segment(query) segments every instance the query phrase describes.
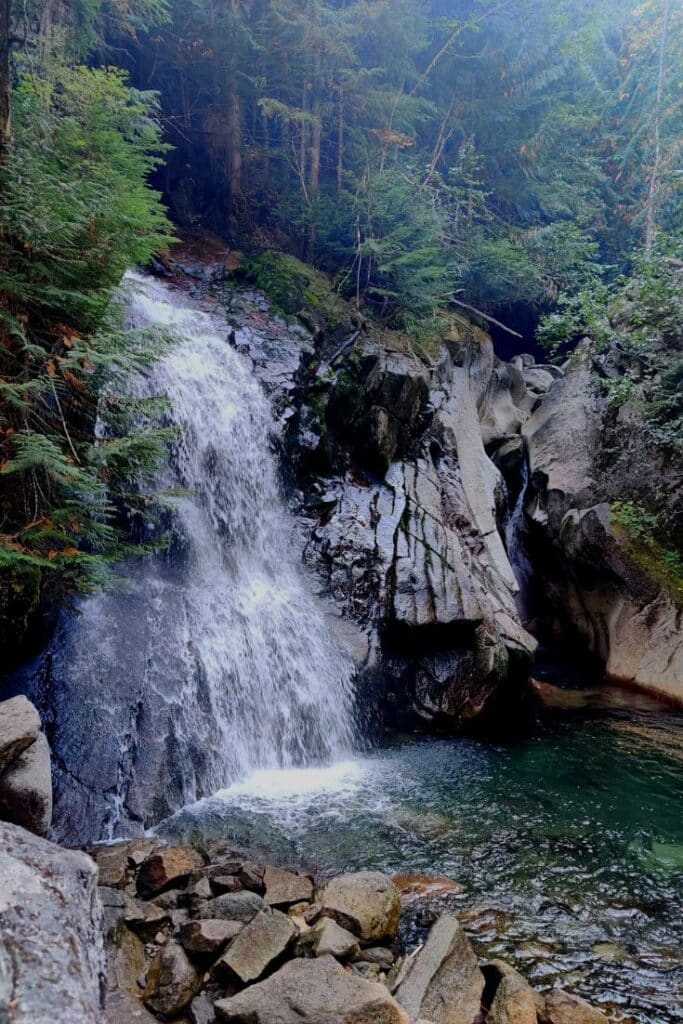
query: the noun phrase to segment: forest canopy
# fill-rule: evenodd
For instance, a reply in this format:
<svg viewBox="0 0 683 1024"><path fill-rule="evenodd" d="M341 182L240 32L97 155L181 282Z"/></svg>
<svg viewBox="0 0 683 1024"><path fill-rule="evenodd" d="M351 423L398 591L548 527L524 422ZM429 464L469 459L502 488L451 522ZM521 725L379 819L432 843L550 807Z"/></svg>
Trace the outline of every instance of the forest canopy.
<svg viewBox="0 0 683 1024"><path fill-rule="evenodd" d="M168 21L130 46L118 39L137 85L160 91L166 135L173 146L162 183L178 220L207 224L241 244L246 239L288 249L338 275L346 292L383 315L421 314L456 296L490 311L523 306L533 317L551 308L560 293L588 288L604 274L621 273L639 247L681 255L681 124L683 120L683 9L669 0L618 3L610 0L270 0L176 0L168 6Z"/></svg>

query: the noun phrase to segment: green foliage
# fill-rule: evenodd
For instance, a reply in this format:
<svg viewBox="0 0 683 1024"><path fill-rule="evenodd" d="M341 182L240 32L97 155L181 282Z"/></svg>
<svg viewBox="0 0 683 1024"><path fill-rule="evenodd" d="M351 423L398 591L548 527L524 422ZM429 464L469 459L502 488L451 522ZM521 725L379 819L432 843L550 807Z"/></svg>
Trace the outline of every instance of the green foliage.
<svg viewBox="0 0 683 1024"><path fill-rule="evenodd" d="M658 516L641 505L630 501L614 501L611 505L611 511L614 521L627 533L633 544L633 552L640 564L667 585L679 601L683 599L683 556L677 551L667 546L666 541L661 539L662 527Z"/></svg>
<svg viewBox="0 0 683 1024"><path fill-rule="evenodd" d="M73 326L84 330L99 322L112 290L129 264L148 259L150 254L169 240L166 216L158 195L149 188L146 177L157 166L165 147L154 119L155 97L126 88L125 74L118 69L59 68L53 71L49 82L27 75L22 78L14 94L14 144L5 173L2 233L12 247L11 255L0 274L1 291L34 309L42 308L49 317L68 316Z"/></svg>
<svg viewBox="0 0 683 1024"><path fill-rule="evenodd" d="M620 278L613 286L601 285L560 296L556 311L542 318L537 333L538 342L553 356L571 351L582 338L590 338L597 353L605 352L609 345L620 356L612 374L601 380L602 387L614 412L626 403L637 404L640 414L657 441L679 449L683 444L683 276L677 262L662 253L656 253L651 257L635 256L631 275Z"/></svg>
<svg viewBox="0 0 683 1024"><path fill-rule="evenodd" d="M551 356L556 357L574 348L581 339L589 337L601 350L617 336L610 322L608 310L611 293L607 285L599 285L572 293L564 293L558 297L556 310L541 318L537 331L537 341Z"/></svg>
<svg viewBox="0 0 683 1024"><path fill-rule="evenodd" d="M360 187L356 197L355 210L359 233L357 250L348 274L348 290L355 292L358 302L362 294L383 316L390 311L393 318L402 322L407 312L417 315L430 313L446 303L451 293L454 270L449 263L448 251L442 243L446 220L431 201L430 193L404 171L392 168L366 180Z"/></svg>
<svg viewBox="0 0 683 1024"><path fill-rule="evenodd" d="M132 515L147 515L148 499L142 496L167 439L165 432L140 425L141 403L128 399L130 376L159 355L167 339L128 330L110 299L127 266L144 261L171 239L164 208L146 180L165 150L155 118L155 97L129 89L122 71L51 64L49 78L21 75L13 96L13 141L1 174L2 208L0 215L0 567L9 574L28 566L49 574L67 592L92 587L108 577L108 563L128 552L127 527Z"/></svg>

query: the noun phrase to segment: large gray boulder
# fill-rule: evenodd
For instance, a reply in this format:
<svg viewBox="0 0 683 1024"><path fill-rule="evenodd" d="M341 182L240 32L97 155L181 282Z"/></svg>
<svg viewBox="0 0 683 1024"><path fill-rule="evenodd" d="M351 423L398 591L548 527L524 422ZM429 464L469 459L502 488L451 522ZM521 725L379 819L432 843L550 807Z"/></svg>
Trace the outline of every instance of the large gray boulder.
<svg viewBox="0 0 683 1024"><path fill-rule="evenodd" d="M313 893L313 885L310 878L272 866L267 866L264 871L263 882L265 889L264 902L270 906L286 906L303 901L310 901Z"/></svg>
<svg viewBox="0 0 683 1024"><path fill-rule="evenodd" d="M357 872L359 873L341 875L327 883L318 895L325 916L332 918L342 927L354 933L366 942L374 942L393 937L397 932L400 915L400 902L397 890L390 878L379 872Z"/></svg>
<svg viewBox="0 0 683 1024"><path fill-rule="evenodd" d="M315 960L301 959L290 961L268 979L249 988L235 997L218 1001L215 1006L217 1020L223 1024L409 1024L408 1015L393 999L384 985L367 981L347 972L330 956Z"/></svg>
<svg viewBox="0 0 683 1024"><path fill-rule="evenodd" d="M536 994L524 977L512 967L500 960L494 960L484 965L483 972L488 985L496 988L487 1016L487 1024L537 1024Z"/></svg>
<svg viewBox="0 0 683 1024"><path fill-rule="evenodd" d="M145 1005L155 1013L165 1019L172 1019L179 1016L187 1007L197 994L201 984L201 976L188 958L182 946L171 940L159 950L151 964L147 973L146 983L143 995Z"/></svg>
<svg viewBox="0 0 683 1024"><path fill-rule="evenodd" d="M255 893L248 891L227 893L212 899L205 900L198 906L196 916L201 919L216 918L247 923L251 921L265 906L263 899Z"/></svg>
<svg viewBox="0 0 683 1024"><path fill-rule="evenodd" d="M0 1018L4 1007L6 1018L14 1024L101 1024L104 965L102 930L102 911L97 890L97 868L86 854L62 849L12 824L0 822Z"/></svg>
<svg viewBox="0 0 683 1024"><path fill-rule="evenodd" d="M540 998L538 1006L538 1017L541 1024L607 1024L608 1019L604 1013L581 998L559 988L554 988Z"/></svg>
<svg viewBox="0 0 683 1024"><path fill-rule="evenodd" d="M20 695L0 703L0 774L4 772L14 760L36 740L39 734L41 726L39 715L32 703L25 697Z"/></svg>
<svg viewBox="0 0 683 1024"><path fill-rule="evenodd" d="M51 826L53 801L52 795L51 758L48 741L43 733L39 733L35 741L21 753L0 777L0 818L21 826L38 835L47 836Z"/></svg>
<svg viewBox="0 0 683 1024"><path fill-rule="evenodd" d="M271 908L264 908L247 924L238 933L221 959L220 966L222 970L227 970L246 983L251 982L261 977L267 969L280 959L297 936L297 928L291 917Z"/></svg>
<svg viewBox="0 0 683 1024"><path fill-rule="evenodd" d="M424 1018L436 1024L473 1024L479 1018L484 987L484 977L478 966L476 957L462 927L454 915L444 915L434 924L424 946L410 963L406 974L399 984L395 997L413 1020Z"/></svg>

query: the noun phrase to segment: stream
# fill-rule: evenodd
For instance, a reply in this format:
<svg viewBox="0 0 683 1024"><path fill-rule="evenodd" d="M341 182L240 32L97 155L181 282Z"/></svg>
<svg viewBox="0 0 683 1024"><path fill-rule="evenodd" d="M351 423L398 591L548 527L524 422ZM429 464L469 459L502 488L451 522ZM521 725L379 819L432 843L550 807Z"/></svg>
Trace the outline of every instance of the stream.
<svg viewBox="0 0 683 1024"><path fill-rule="evenodd" d="M569 691L565 709L546 712L533 737L509 747L469 739L437 740L405 735L369 755L318 769L260 772L209 799L183 810L161 826L162 834L185 839L229 838L243 844L264 846L284 861L306 861L330 872L368 868L446 875L464 884L466 892L454 902L481 954L509 959L541 989L556 981L608 1009L613 1016L651 1024L680 1020L683 970L683 717L644 697L604 689L601 693Z"/></svg>

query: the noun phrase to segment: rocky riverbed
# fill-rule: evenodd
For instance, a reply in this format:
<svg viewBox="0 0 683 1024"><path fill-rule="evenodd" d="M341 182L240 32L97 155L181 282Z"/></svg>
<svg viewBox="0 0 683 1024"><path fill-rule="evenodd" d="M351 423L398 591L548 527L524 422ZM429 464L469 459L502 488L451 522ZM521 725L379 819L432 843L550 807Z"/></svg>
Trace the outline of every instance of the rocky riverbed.
<svg viewBox="0 0 683 1024"><path fill-rule="evenodd" d="M252 859L224 842L200 847L164 845L152 838L105 846L92 852L99 869L100 894L105 910L105 940L108 956L106 1015L107 1024L128 1024L133 1021L174 1020L197 1024L437 1024L606 1024L604 1013L558 987L544 993L534 991L519 972L501 960L479 961L457 914L448 910L449 900L463 889L452 879L419 875L389 876L379 872L358 872L325 879Z"/></svg>

